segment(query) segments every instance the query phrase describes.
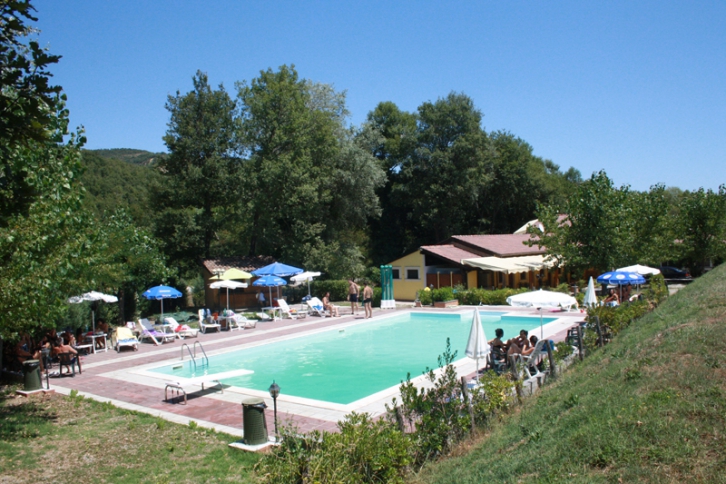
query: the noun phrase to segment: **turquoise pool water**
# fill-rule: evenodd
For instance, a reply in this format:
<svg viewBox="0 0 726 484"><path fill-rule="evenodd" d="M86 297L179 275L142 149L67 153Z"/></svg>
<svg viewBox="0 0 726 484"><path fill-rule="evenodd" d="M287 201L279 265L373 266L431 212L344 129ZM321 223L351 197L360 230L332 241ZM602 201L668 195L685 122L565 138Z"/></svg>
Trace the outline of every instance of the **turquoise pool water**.
<svg viewBox="0 0 726 484"><path fill-rule="evenodd" d="M254 374L222 380L225 384L264 391L268 389L273 380L277 382L283 394L343 404L350 403L400 383L409 372L413 378L419 376L428 368L438 368L437 358L445 351L446 339L450 338L452 350L458 351L457 359L463 358L472 320L472 311L457 314L405 313L375 322L367 322L341 329L336 329L209 357L209 365L199 365L195 374L191 360L186 360L182 369L172 369L172 365L156 368L152 372L183 377L191 377L234 370L241 368L253 370ZM502 327L506 339L516 336L521 329L530 330L539 326L540 317L503 317L501 313L480 311L482 324L488 339L494 338L494 329ZM545 324L557 318L543 318Z"/></svg>

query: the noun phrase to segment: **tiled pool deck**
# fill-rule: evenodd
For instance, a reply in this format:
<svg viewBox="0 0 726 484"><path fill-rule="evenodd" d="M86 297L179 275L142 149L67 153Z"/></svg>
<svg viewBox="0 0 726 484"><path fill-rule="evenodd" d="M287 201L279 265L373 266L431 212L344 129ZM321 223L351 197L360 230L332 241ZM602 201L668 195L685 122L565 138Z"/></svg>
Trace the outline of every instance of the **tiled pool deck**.
<svg viewBox="0 0 726 484"><path fill-rule="evenodd" d="M170 377L161 375L151 377L143 370L180 358L183 342L192 346L195 341L200 341L208 354L246 345L254 345L330 328L366 322L360 312L354 317L349 314L336 318L309 317L297 320L289 319L258 323L256 328L229 332L200 334L198 338L189 338L158 346L142 343L136 352L126 349L118 353L112 350L83 357L82 364L83 373L72 378L68 377L51 379L51 388L66 394L74 389L86 397L101 401L109 401L119 407L151 414L182 424L195 420L199 425L242 437L242 414L241 401L248 396L263 397L267 405L266 416L269 433L273 432L273 402L268 393L228 387L221 393L213 388L202 391L200 386L193 386L186 405L177 400L164 402L165 381ZM392 388L369 397L351 406L326 403L285 396L283 387L278 403L278 423L292 424L301 432L337 429L337 422L353 410L379 415L385 411L385 406L397 392L397 388ZM558 317L558 320L543 327L545 336L556 341L564 340L567 330L583 318L583 314L572 312L553 313L545 312L545 317ZM480 310L503 311L530 316L539 316L539 311L527 308L493 307L479 306ZM474 376L475 362L466 358L457 363L459 375ZM456 312L471 311L474 307L460 307L448 309L415 308L416 311ZM394 310L375 310L373 320L392 314ZM408 307L394 312L412 310Z"/></svg>

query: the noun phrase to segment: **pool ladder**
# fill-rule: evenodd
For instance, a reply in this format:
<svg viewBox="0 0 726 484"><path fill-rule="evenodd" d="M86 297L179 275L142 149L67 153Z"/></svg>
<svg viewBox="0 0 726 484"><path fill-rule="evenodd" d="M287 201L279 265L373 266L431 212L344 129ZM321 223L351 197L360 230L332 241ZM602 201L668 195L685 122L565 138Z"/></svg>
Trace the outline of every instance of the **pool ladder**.
<svg viewBox="0 0 726 484"><path fill-rule="evenodd" d="M195 372L197 368L196 357L196 349L198 345L203 355L203 359L200 360L209 366L208 358L204 349L202 345L199 341L195 341L193 347L193 351L189 348L188 344L184 343L181 347L181 359L183 362L184 356L184 348L186 348L189 354L191 359L194 366Z"/></svg>

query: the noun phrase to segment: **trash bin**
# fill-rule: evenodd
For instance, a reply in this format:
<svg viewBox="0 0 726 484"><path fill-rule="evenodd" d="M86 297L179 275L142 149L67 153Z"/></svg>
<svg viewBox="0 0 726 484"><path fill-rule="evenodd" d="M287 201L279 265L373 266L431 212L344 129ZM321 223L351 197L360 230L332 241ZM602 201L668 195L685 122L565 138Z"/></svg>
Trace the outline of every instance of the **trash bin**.
<svg viewBox="0 0 726 484"><path fill-rule="evenodd" d="M40 364L39 360L31 360L33 359L23 362L24 386L24 391L33 391L42 389L39 365Z"/></svg>
<svg viewBox="0 0 726 484"><path fill-rule="evenodd" d="M268 442L268 436L265 415L265 410L266 406L263 399L258 397L252 397L242 400L243 414L244 443L250 445L260 445Z"/></svg>

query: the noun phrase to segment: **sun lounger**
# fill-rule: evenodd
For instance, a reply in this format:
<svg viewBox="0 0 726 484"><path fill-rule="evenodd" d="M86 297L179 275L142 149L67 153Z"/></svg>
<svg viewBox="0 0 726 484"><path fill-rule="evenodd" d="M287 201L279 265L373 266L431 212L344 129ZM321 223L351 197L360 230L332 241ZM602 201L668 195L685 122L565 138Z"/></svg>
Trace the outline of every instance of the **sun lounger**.
<svg viewBox="0 0 726 484"><path fill-rule="evenodd" d="M310 314L323 317L328 316L329 312L325 310L324 306L321 300L317 297L313 297L307 301L307 306L308 304Z"/></svg>
<svg viewBox="0 0 726 484"><path fill-rule="evenodd" d="M256 315L258 317L260 321L264 321L264 322L268 321L272 321L272 318L267 314L263 312L257 312Z"/></svg>
<svg viewBox="0 0 726 484"><path fill-rule="evenodd" d="M231 327L239 329L245 329L257 327L256 326L257 321L249 319L242 315L236 314L233 318Z"/></svg>
<svg viewBox="0 0 726 484"><path fill-rule="evenodd" d="M192 337L197 338L199 330L191 328L186 325L181 325L172 317L165 317L164 320L165 324L168 325L171 330L176 336L177 338L182 339L186 337Z"/></svg>
<svg viewBox="0 0 726 484"><path fill-rule="evenodd" d="M149 339L157 346L167 342L172 342L176 339L176 335L172 333L168 333L156 330L147 318L139 319L139 328L140 332L139 341L143 341L145 339Z"/></svg>
<svg viewBox="0 0 726 484"><path fill-rule="evenodd" d="M295 311L291 310L287 303L284 299L277 299L277 304L280 309L282 318L287 317L291 319L297 319L297 315Z"/></svg>
<svg viewBox="0 0 726 484"><path fill-rule="evenodd" d="M205 388L205 384L213 386L218 386L223 394L223 386L220 380L255 373L251 370L241 369L229 371L190 378L183 378L173 381L167 381L165 384L165 401L168 401L168 390L171 389L177 393L178 397L180 393L183 395L185 405L187 402L187 396L191 391L191 386L201 385L202 392Z"/></svg>
<svg viewBox="0 0 726 484"><path fill-rule="evenodd" d="M206 333L210 329L216 329L217 331L221 331L221 325L215 322L212 316L208 316L199 322L201 331L202 333Z"/></svg>
<svg viewBox="0 0 726 484"><path fill-rule="evenodd" d="M132 332L130 328L121 326L121 327L116 328L112 339L115 351L120 352L121 347L131 347L134 351L138 351L139 340Z"/></svg>

